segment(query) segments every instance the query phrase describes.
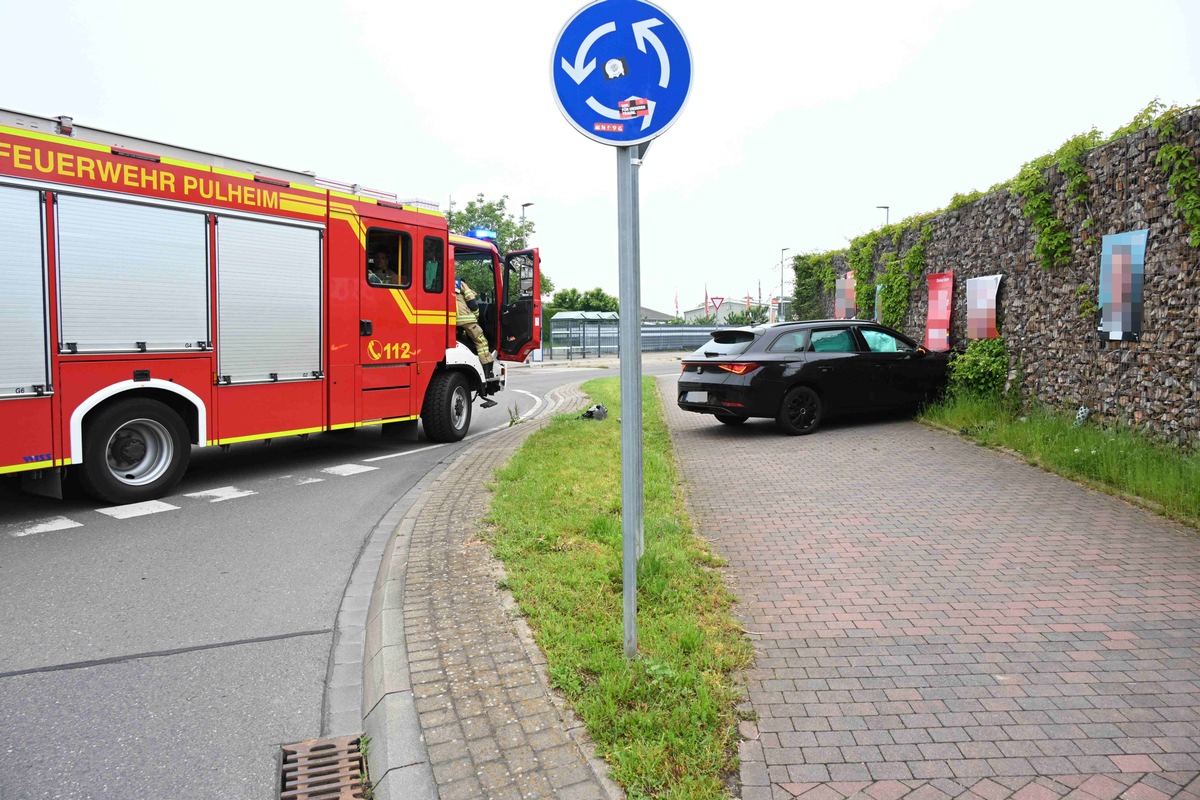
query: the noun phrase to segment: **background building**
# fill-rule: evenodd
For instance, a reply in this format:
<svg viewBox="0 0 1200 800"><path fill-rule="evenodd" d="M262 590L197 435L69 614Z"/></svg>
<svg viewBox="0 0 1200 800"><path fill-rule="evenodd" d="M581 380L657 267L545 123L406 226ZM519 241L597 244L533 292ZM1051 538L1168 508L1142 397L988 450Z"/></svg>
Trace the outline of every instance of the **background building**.
<svg viewBox="0 0 1200 800"><path fill-rule="evenodd" d="M745 298L737 299L724 299L716 313L716 321L718 325L727 324L728 316L734 313L747 311L748 307ZM710 300L707 311L703 305L681 311L684 321L693 321L704 317L713 313L713 305ZM751 300L748 308L762 308L767 314L769 320L772 307L771 303L762 303Z"/></svg>

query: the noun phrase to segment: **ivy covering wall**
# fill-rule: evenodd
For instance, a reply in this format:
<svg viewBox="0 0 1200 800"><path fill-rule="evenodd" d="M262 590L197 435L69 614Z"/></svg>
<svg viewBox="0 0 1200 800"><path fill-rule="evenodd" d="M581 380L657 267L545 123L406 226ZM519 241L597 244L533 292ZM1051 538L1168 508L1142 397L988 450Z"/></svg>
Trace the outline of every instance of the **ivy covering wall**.
<svg viewBox="0 0 1200 800"><path fill-rule="evenodd" d="M881 320L919 340L924 338L928 274L952 270L956 278L950 339L955 350L965 348L966 278L1003 274L998 303L999 323L1011 357L1008 382L1028 398L1053 405L1089 407L1103 418L1123 420L1175 441L1195 445L1200 429L1200 181L1196 170L1200 146L1200 107L1166 107L1155 101L1127 125L1107 136L1093 130L1072 138L1055 151L1033 159L1008 183L952 197L948 209L907 219L857 237L844 250L797 255L793 260L796 283L795 307L804 318L832 317L834 281L851 270L856 274L861 317L873 316L874 285L880 284ZM1144 333L1140 342L1102 342L1097 333L1101 236L1144 228L1150 229L1146 260Z"/></svg>

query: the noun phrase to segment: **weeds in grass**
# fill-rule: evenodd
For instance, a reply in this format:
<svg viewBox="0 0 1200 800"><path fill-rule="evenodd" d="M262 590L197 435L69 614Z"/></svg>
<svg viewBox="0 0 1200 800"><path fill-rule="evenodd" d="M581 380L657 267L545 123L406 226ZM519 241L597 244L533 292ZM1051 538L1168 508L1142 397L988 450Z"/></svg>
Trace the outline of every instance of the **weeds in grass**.
<svg viewBox="0 0 1200 800"><path fill-rule="evenodd" d="M971 397L958 397L929 408L923 414L923 419L958 431L984 445L1014 450L1035 464L1070 478L1083 481L1102 489L1141 500L1168 516L1200 526L1200 452L1188 453L1159 443L1132 429L1117 425L1074 424L1074 414L1037 407L1026 412L1013 411L1000 400Z"/></svg>
<svg viewBox="0 0 1200 800"><path fill-rule="evenodd" d="M728 613L732 600L712 566L718 562L694 533L682 506L671 445L652 380L645 381L643 456L645 553L638 568L638 659L629 662L623 656L621 541L620 404L618 379L600 379L583 386L594 401L608 406L609 418L601 422L561 416L531 438L498 475L490 516L495 554L506 564L506 581L546 656L551 681L568 697L616 779L631 797L714 798L726 796L723 781L736 767L738 690L733 675L751 661L752 649Z"/></svg>

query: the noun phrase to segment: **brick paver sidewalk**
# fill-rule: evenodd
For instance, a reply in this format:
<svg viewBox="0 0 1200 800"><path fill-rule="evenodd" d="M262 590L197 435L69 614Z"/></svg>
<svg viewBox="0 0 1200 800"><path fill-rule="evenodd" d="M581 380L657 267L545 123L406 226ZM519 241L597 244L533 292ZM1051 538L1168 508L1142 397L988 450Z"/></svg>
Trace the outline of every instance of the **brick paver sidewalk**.
<svg viewBox="0 0 1200 800"><path fill-rule="evenodd" d="M527 435L549 416L488 437L483 444L473 447L442 473L433 487L409 513L415 519L408 556L403 619L414 701L441 800L476 798L567 798L577 800L609 800L620 796L620 791L607 777L607 769L593 758L580 722L548 689L543 660L523 621L505 609L506 600L496 586L501 574L488 546L474 537L491 500L487 487L496 468L504 465ZM586 407L586 396L576 387L558 391L562 400L553 410L558 413Z"/></svg>
<svg viewBox="0 0 1200 800"><path fill-rule="evenodd" d="M983 448L908 421L835 425L807 437L784 437L765 419L732 428L675 407L674 380L663 380L667 416L698 528L728 562L731 588L741 601L735 611L756 645L756 662L745 678L757 723L743 723L742 798L1005 798L1156 798L1200 796L1200 535L1189 529Z"/></svg>

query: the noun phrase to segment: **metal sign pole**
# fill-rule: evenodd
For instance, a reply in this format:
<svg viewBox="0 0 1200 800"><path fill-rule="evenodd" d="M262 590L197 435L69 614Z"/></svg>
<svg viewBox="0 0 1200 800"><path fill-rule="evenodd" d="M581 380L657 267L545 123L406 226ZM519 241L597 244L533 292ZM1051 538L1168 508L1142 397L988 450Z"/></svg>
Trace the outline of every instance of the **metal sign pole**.
<svg viewBox="0 0 1200 800"><path fill-rule="evenodd" d="M686 102L692 78L692 58L687 42L673 18L649 0L593 0L575 13L560 32L551 57L551 79L556 102L569 123L587 138L617 148L619 255L619 345L622 416L622 530L625 657L636 658L637 563L644 548L641 359L640 324L640 242L637 172L650 141L671 126Z"/></svg>
<svg viewBox="0 0 1200 800"><path fill-rule="evenodd" d="M636 146L617 147L619 270L619 308L622 480L622 533L624 652L627 659L635 659L637 651L637 565L643 526L642 396L640 350L640 294L637 175L642 149Z"/></svg>

